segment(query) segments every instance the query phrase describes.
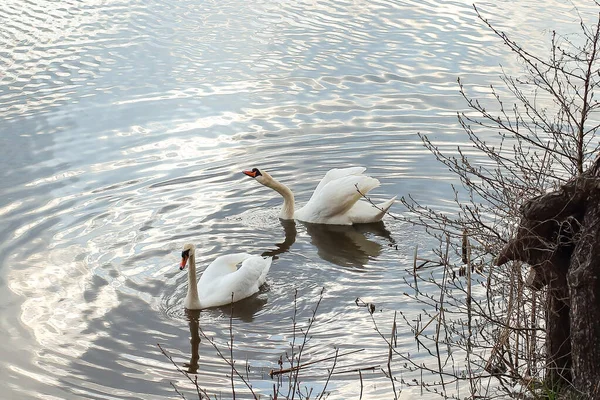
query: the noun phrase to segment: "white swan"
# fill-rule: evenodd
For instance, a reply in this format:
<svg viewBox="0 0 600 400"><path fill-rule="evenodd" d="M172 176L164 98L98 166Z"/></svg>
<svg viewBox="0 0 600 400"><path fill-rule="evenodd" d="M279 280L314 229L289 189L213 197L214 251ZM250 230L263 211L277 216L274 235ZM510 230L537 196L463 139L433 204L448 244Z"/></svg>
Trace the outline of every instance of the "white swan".
<svg viewBox="0 0 600 400"><path fill-rule="evenodd" d="M233 293L233 302L246 298L259 291L259 287L264 283L272 261L272 257L264 258L260 256L241 253L220 256L209 265L203 273L198 282L196 277L195 248L194 244L186 244L183 249L180 270L184 269L189 262L187 293L184 304L185 308L193 310L219 306L231 303ZM241 268L236 267L241 262Z"/></svg>
<svg viewBox="0 0 600 400"><path fill-rule="evenodd" d="M361 200L361 195L356 188L364 195L380 184L378 180L362 174L367 169L363 167L351 167L340 169L333 169L327 172L316 188L308 203L302 208L295 210L294 195L290 189L270 176L266 171L255 168L243 171L245 175L252 177L260 183L275 190L283 196L284 202L280 214L280 219L297 219L304 222L326 224L349 225L361 223L371 223L380 221L393 203L396 197L380 204L375 207L367 202Z"/></svg>

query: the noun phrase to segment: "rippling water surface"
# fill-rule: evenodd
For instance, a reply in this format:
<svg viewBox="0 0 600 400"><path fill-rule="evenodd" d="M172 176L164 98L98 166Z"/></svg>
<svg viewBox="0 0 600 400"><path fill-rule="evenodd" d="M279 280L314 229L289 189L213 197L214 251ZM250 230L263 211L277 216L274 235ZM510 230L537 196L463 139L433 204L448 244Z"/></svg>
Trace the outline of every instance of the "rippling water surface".
<svg viewBox="0 0 600 400"><path fill-rule="evenodd" d="M192 388L155 345L160 342L182 367L195 353L189 343L199 327L226 350L231 318L235 335L234 349L240 366L247 362L254 390L268 398L273 382L266 374L289 349L294 311L299 324L305 326L324 286L325 291L305 354L307 362L332 355L335 351L366 350L340 359L339 371L385 363L387 352L366 311L353 302L358 297L376 303L381 326L390 329L394 310L419 311L403 299L403 279L415 245L429 240L423 232L389 218L382 224L354 228L283 224L277 218L281 200L275 193L239 173L242 169L262 167L293 188L298 202L305 202L325 171L336 166L362 165L382 183L373 193L375 200L411 194L437 207L447 207L453 177L422 148L416 132L428 133L444 150L466 141L454 115L465 108L455 81L460 76L473 93L483 93L490 83L498 84L501 67L518 75L521 67L480 20L468 1L285 1L112 0L5 0L0 10L0 281L0 370L3 399L151 399L178 398L169 381L192 398ZM177 267L184 242L197 243L200 270L219 254L239 251L278 254L261 293L230 308L226 307L186 314L182 306L187 278ZM548 2L510 1L480 4L483 14L531 48L543 51L551 28L577 30L571 2L556 0ZM205 340L200 345L199 381L210 393L229 397L229 369ZM328 387L335 399L356 398L361 384L355 372L336 375ZM391 398L390 382L380 373L364 373L364 398ZM303 372L304 384L318 392L323 386L330 361ZM400 330L399 345L416 353L409 330ZM411 379L410 374L398 370L396 376ZM397 203L392 210L401 215L404 209Z"/></svg>

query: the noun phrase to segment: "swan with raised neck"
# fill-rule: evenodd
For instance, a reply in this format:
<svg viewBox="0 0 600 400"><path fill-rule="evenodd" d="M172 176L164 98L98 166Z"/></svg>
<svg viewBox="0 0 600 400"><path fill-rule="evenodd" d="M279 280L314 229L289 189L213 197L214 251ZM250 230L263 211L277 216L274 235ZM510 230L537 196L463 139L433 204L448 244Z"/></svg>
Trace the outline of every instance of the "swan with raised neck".
<svg viewBox="0 0 600 400"><path fill-rule="evenodd" d="M184 303L185 308L190 309L201 309L202 307L200 303L198 292L198 283L196 273L195 250L195 246L192 244L185 244L182 253L182 258L180 266L180 270L183 270L187 264L189 264L188 277L188 284L186 297Z"/></svg>
<svg viewBox="0 0 600 400"><path fill-rule="evenodd" d="M278 181L265 171L256 169L258 168L254 168L250 171L243 171L244 174L253 178L260 183L278 192L283 198L283 204L280 213L279 218L286 220L293 220L295 212L295 200L293 192L285 185Z"/></svg>
<svg viewBox="0 0 600 400"><path fill-rule="evenodd" d="M184 270L188 264L188 286L184 305L186 309L194 310L224 305L241 300L258 292L260 287L265 281L272 262L272 257L265 257L243 253L228 254L217 257L203 272L201 278L197 281L195 255L195 245L186 243L181 254L180 270Z"/></svg>
<svg viewBox="0 0 600 400"><path fill-rule="evenodd" d="M283 203L279 217L284 220L297 219L301 221L312 223L347 225L362 223L371 223L380 221L394 202L396 197L375 206L361 199L361 197L380 184L378 180L362 174L367 169L363 167L350 167L341 169L333 169L328 172L319 183L313 194L305 206L296 210L294 195L292 191L285 185L279 182L263 169L254 168L242 171L245 175L253 178L260 183L278 192L283 198Z"/></svg>

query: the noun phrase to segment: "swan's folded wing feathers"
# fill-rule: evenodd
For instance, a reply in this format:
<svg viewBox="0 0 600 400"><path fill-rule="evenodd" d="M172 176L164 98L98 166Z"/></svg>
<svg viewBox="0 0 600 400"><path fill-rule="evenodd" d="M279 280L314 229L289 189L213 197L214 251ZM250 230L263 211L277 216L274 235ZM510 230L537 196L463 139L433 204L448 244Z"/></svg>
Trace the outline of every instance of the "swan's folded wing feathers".
<svg viewBox="0 0 600 400"><path fill-rule="evenodd" d="M223 263L228 265L237 269L237 265L241 263L247 259L253 257L255 257L250 254L246 253L236 253L232 254L228 254L220 256L215 260L222 260Z"/></svg>
<svg viewBox="0 0 600 400"><path fill-rule="evenodd" d="M322 219L327 219L346 212L362 197L358 190L364 194L381 184L377 179L363 175L349 175L332 181L327 184L300 210L298 210L299 214L303 212L312 215L307 215L305 220L309 222L318 222Z"/></svg>
<svg viewBox="0 0 600 400"><path fill-rule="evenodd" d="M200 283L203 280L214 279L217 277L226 275L235 272L239 268L236 266L253 255L246 253L236 253L232 254L222 255L216 258L205 270L200 279Z"/></svg>
<svg viewBox="0 0 600 400"><path fill-rule="evenodd" d="M272 257L264 258L259 256L242 253L220 256L211 265L218 261L217 266L211 272L209 267L203 274L198 285L199 293L201 302L205 304L210 304L211 307L230 303L232 299L232 292L234 302L250 296L258 291L261 284L263 283L272 261ZM239 269L235 267L241 260L241 265ZM229 268L229 272L221 273L224 269L226 272ZM231 271L232 264L235 270Z"/></svg>
<svg viewBox="0 0 600 400"><path fill-rule="evenodd" d="M258 282L259 287L263 283L267 273L270 268L272 260L272 257L264 258L260 256L252 256L244 261L239 269L233 275L237 274L241 276L250 281Z"/></svg>
<svg viewBox="0 0 600 400"><path fill-rule="evenodd" d="M366 169L365 167L349 167L340 169L336 168L329 170L321 180L314 191L311 199L328 183L347 176L357 175L361 175Z"/></svg>
<svg viewBox="0 0 600 400"><path fill-rule="evenodd" d="M227 275L222 278L222 286L228 289L229 294L234 293L234 301L242 299L256 293L264 281L272 262L272 257L264 258L260 256L251 256L243 261L242 264L238 270L232 273Z"/></svg>

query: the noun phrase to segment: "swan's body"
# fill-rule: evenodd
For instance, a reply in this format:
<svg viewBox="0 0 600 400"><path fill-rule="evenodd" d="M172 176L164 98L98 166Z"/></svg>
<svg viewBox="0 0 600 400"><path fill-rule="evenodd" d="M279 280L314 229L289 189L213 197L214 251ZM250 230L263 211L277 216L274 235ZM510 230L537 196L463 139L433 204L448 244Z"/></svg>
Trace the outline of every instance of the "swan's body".
<svg viewBox="0 0 600 400"><path fill-rule="evenodd" d="M280 215L280 219L296 219L310 223L346 225L377 222L381 220L394 201L395 197L376 206L362 200L361 197L380 184L378 180L362 174L367 169L363 167L352 167L341 169L333 169L327 172L317 186L313 194L305 206L296 210L294 196L289 188L270 176L266 171L255 169L243 173L254 178L260 183L271 188L281 194L284 200Z"/></svg>
<svg viewBox="0 0 600 400"><path fill-rule="evenodd" d="M267 258L243 253L224 255L216 258L206 269L198 282L196 276L195 253L195 246L191 244L186 244L182 253L182 260L180 268L183 270L189 263L187 293L184 304L185 308L193 310L219 306L231 303L233 293L233 302L246 298L258 292L260 286L264 283L272 261L271 257ZM241 263L239 270L236 266Z"/></svg>

